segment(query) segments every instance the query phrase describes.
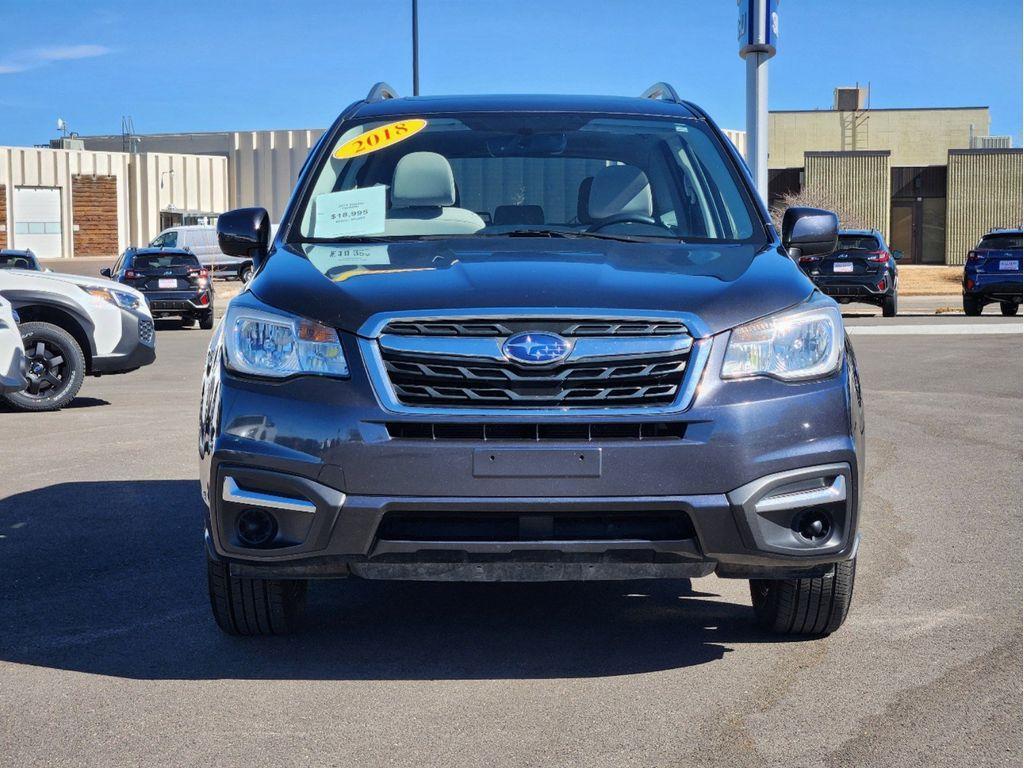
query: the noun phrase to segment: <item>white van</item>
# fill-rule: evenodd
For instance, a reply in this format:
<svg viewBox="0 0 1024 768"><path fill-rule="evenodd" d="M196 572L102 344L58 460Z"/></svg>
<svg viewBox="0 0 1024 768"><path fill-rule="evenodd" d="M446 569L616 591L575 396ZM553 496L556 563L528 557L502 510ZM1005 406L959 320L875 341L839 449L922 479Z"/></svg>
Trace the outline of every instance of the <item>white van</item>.
<svg viewBox="0 0 1024 768"><path fill-rule="evenodd" d="M224 277L235 277L246 282L252 277L252 260L225 255L219 248L216 227L203 225L173 226L164 230L152 240L149 247L160 248L182 248L190 250L211 274Z"/></svg>

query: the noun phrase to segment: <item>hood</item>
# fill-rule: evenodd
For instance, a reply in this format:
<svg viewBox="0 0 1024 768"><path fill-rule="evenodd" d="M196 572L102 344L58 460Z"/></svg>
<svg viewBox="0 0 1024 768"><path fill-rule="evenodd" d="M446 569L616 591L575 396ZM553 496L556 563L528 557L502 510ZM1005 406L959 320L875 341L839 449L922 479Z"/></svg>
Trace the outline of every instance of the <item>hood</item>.
<svg viewBox="0 0 1024 768"><path fill-rule="evenodd" d="M89 287L100 287L112 290L117 290L144 298L142 294L133 288L113 280L100 277L85 276L67 273L51 272L37 272L33 271L27 274L46 280L51 280Z"/></svg>
<svg viewBox="0 0 1024 768"><path fill-rule="evenodd" d="M699 336L711 335L801 302L814 290L812 283L783 251L742 244L691 245L510 238L420 241L363 244L283 246L274 251L249 288L257 298L270 305L356 334L370 317L384 312L419 312L438 314L454 310L477 309L490 313L523 314L523 310L596 311L672 312L685 314L690 331Z"/></svg>

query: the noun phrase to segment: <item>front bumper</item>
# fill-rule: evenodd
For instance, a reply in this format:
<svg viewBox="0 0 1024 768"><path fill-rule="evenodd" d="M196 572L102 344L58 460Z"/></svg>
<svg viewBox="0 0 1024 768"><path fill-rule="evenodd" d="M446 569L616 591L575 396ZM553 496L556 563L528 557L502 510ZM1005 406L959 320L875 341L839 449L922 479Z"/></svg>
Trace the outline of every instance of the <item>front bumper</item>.
<svg viewBox="0 0 1024 768"><path fill-rule="evenodd" d="M469 434L421 439L401 436L394 423L422 425L440 417L399 416L381 409L364 369L356 365L348 382L308 377L273 383L246 379L227 372L215 354L207 364L200 429L201 480L209 511L206 523L211 556L229 561L235 574L299 578L353 575L375 578L526 580L700 576L773 576L813 574L856 554L864 432L855 367L849 353L839 374L822 381L794 385L763 378L724 383L718 379L725 343L718 337L712 347L693 406L670 419L682 428L667 439L516 440L474 439ZM228 478L276 516L278 533L271 546L246 546L238 538L238 516L254 505L224 493ZM825 504L832 521L830 535L815 543L804 542L793 529L802 498ZM831 486L841 477L845 497L825 502L799 494ZM797 507L774 502L764 511L757 504L771 494L796 497ZM589 418L580 412L547 418L547 424L576 424ZM659 417L601 418L602 423L668 421ZM481 420L447 414L440 421L465 426ZM537 420L510 415L500 421L513 424ZM350 360L360 360L356 350L345 348Z"/></svg>
<svg viewBox="0 0 1024 768"><path fill-rule="evenodd" d="M0 393L15 392L20 391L28 385L25 376L25 357L20 341L20 334L16 328L4 328L0 323ZM4 334L8 334L13 338L7 339L3 338Z"/></svg>
<svg viewBox="0 0 1024 768"><path fill-rule="evenodd" d="M148 314L125 309L121 309L121 336L115 348L108 354L93 356L90 371L92 375L123 373L131 371L154 362L156 357L156 343L155 330L152 317Z"/></svg>

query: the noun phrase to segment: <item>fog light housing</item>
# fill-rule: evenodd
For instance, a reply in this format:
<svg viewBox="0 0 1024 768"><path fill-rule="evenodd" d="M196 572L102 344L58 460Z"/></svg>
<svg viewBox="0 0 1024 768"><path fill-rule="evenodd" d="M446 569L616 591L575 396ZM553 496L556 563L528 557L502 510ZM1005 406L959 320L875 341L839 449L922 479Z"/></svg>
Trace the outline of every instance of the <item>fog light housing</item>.
<svg viewBox="0 0 1024 768"><path fill-rule="evenodd" d="M239 513L236 519L236 534L239 540L244 546L256 548L266 546L272 542L278 533L278 526L276 518L269 512L263 509L255 508L250 508Z"/></svg>
<svg viewBox="0 0 1024 768"><path fill-rule="evenodd" d="M803 538L812 543L818 543L826 541L830 537L833 527L831 515L826 510L806 510L795 516L793 520L793 529Z"/></svg>

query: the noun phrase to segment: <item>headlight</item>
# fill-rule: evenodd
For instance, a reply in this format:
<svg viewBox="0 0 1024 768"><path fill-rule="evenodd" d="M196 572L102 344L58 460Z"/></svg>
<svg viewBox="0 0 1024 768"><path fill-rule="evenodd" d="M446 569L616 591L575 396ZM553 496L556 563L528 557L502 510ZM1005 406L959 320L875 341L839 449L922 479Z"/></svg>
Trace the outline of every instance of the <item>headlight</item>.
<svg viewBox="0 0 1024 768"><path fill-rule="evenodd" d="M736 328L731 331L721 375L724 380L754 376L769 376L788 381L818 378L834 372L839 365L843 347L843 326L840 312L834 305L805 305L773 315Z"/></svg>
<svg viewBox="0 0 1024 768"><path fill-rule="evenodd" d="M234 370L251 375L281 378L298 374L314 374L341 377L348 377L349 371L337 332L332 328L312 320L240 306L229 308L224 324L227 364Z"/></svg>
<svg viewBox="0 0 1024 768"><path fill-rule="evenodd" d="M95 297L120 307L130 309L137 309L140 305L139 297L134 294L122 291L95 286L81 286L84 291Z"/></svg>

